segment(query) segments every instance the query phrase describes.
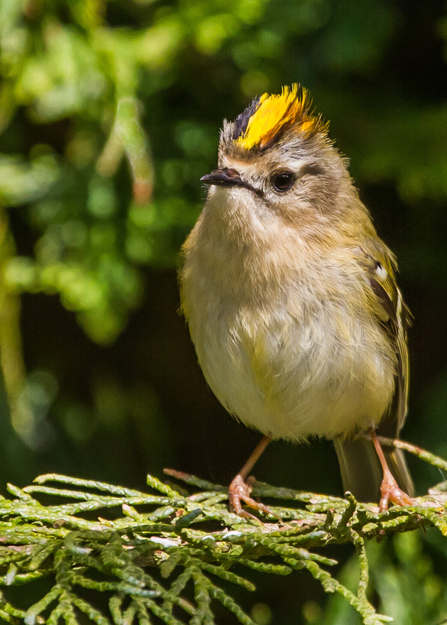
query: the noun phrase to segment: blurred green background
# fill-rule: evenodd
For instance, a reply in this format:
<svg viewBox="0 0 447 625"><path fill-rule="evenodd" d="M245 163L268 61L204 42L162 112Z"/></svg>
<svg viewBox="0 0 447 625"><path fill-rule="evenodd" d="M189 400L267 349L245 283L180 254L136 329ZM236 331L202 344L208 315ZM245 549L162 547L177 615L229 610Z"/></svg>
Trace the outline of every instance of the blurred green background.
<svg viewBox="0 0 447 625"><path fill-rule="evenodd" d="M227 484L260 438L227 416L202 379L183 319L178 314L177 268L180 246L198 215L204 194L198 179L215 167L219 129L223 118L234 119L254 96L297 81L309 88L341 151L351 158L351 172L383 238L397 254L400 267L399 281L416 321L410 333L411 371L410 415L402 437L447 457L447 251L447 6L443 0L422 3L416 0L77 0L0 0L0 355L4 386L0 398L0 485L10 481L22 486L41 472L60 472L142 488L146 471L159 475L166 465ZM374 601L400 624L439 624L447 615L447 548L428 531L372 546ZM335 599L328 603L317 583L303 573L282 580L254 578L261 591L252 613L259 625L300 623L355 624L358 618ZM338 494L343 491L331 442L315 441L299 448L280 441L271 446L256 467L256 476L271 483ZM419 493L445 476L409 459ZM247 608L257 600L242 593L237 598ZM348 561L340 574L349 580L353 564ZM334 555L344 561L350 554L334 548ZM227 614L218 623L232 623Z"/></svg>

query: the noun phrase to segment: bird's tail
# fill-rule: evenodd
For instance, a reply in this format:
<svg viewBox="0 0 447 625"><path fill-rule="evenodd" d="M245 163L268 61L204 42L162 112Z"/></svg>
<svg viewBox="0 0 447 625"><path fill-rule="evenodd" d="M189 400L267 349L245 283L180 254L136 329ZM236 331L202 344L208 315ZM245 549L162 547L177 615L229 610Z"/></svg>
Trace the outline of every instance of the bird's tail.
<svg viewBox="0 0 447 625"><path fill-rule="evenodd" d="M380 487L383 477L383 472L372 441L362 437L354 440L335 438L334 443L340 466L344 490L352 492L357 500L363 502L378 502L380 498ZM414 486L402 451L394 448L383 448L384 454L389 467L401 489L411 496L414 492Z"/></svg>

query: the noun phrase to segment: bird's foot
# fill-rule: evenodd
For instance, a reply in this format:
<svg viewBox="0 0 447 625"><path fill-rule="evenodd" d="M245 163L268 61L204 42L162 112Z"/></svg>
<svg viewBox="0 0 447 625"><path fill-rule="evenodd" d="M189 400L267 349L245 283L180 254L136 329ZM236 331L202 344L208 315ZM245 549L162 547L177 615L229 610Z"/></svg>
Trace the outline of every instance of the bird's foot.
<svg viewBox="0 0 447 625"><path fill-rule="evenodd" d="M380 512L384 512L388 510L388 506L390 502L399 506L412 506L417 505L417 502L401 489L398 485L394 477L390 471L386 470L384 473L384 477L381 486L381 497L379 505Z"/></svg>
<svg viewBox="0 0 447 625"><path fill-rule="evenodd" d="M250 495L252 491L253 487L254 478L250 477L245 482L242 476L239 473L232 481L229 486L229 501L231 511L242 517L254 519L258 521L260 520L252 514L242 508L241 502L245 503L250 508L270 515L276 516L270 509L269 507L253 499Z"/></svg>

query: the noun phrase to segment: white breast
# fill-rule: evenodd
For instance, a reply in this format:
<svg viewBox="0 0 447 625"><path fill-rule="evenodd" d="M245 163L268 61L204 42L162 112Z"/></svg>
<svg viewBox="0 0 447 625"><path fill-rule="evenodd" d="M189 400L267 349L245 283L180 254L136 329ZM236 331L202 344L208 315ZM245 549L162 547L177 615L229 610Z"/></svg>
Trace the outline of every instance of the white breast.
<svg viewBox="0 0 447 625"><path fill-rule="evenodd" d="M367 283L360 267L345 267L329 255L294 264L292 255L286 274L275 277L273 251L271 265L256 266L256 256L250 257L250 250L222 247L222 239L212 242L212 232L200 232L200 222L196 228L193 250L186 250L186 264L182 276L182 301L199 361L208 384L222 404L235 416L247 425L275 438L284 438L296 441L312 435L331 437L379 422L392 398L394 387L395 354L377 320L364 314ZM219 255L208 261L217 246ZM283 232L282 245L287 243Z"/></svg>
<svg viewBox="0 0 447 625"><path fill-rule="evenodd" d="M297 440L313 435L331 437L379 422L391 400L394 386L392 354L378 342L377 329L365 328L363 320L334 318L333 305L327 303L313 313L311 322L292 316L287 311L231 310L218 307L217 298L206 311L198 311L192 327L201 327L206 331L192 332L200 364L209 385L219 400L230 412L247 425L273 437Z"/></svg>

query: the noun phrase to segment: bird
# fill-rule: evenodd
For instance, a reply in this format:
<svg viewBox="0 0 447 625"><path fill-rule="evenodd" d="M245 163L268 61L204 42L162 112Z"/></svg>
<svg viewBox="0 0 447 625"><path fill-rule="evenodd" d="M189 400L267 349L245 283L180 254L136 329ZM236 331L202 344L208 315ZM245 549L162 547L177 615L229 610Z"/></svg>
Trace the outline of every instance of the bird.
<svg viewBox="0 0 447 625"><path fill-rule="evenodd" d="M329 137L328 123L316 112L309 91L296 83L255 98L233 122L224 120L219 142L217 168L200 179L207 188L206 200L197 221L182 248L182 265L179 275L181 305L204 377L220 403L239 421L263 434L262 440L229 486L230 509L245 518L254 516L246 508L266 513L271 509L251 497L252 481L248 473L273 438L299 443L314 437L334 439L344 488L361 501L379 502L381 512L387 510L389 504L414 505L412 480L401 450L381 447L377 435L398 437L407 415L409 372L407 337L410 314L396 282L396 257L379 237L349 173L348 162Z"/></svg>

